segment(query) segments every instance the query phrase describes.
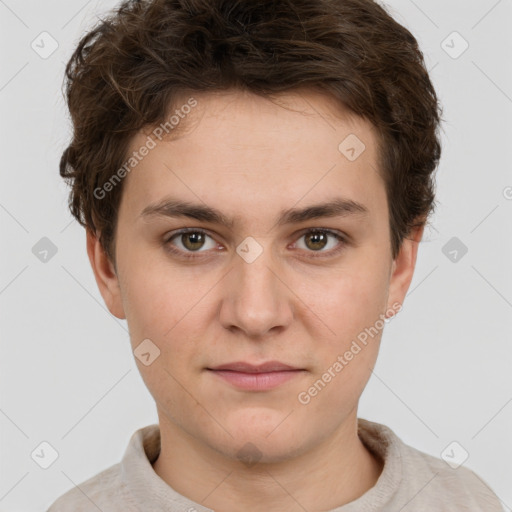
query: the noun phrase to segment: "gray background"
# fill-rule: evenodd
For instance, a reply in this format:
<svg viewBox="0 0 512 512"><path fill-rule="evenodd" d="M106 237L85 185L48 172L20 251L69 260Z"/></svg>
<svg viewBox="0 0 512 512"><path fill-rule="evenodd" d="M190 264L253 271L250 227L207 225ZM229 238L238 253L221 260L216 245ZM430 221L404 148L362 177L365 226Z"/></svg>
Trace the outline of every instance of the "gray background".
<svg viewBox="0 0 512 512"><path fill-rule="evenodd" d="M136 429L157 421L155 406L138 373L129 345L126 322L115 319L105 308L87 258L84 231L67 212L67 190L58 173L58 161L71 132L61 90L64 65L82 33L116 1L0 1L1 66L0 71L1 141L0 216L2 240L0 275L1 350L0 359L1 396L0 401L0 511L45 510L58 495L120 460L130 436ZM444 108L443 157L438 172L438 210L420 246L416 272L402 313L385 328L379 362L361 400L359 416L389 425L406 443L438 457L455 440L457 458L463 448L470 454L464 465L474 470L497 492L507 512L512 510L512 373L510 369L512 350L512 221L511 122L512 104L511 41L512 1L387 0L393 17L410 29L419 41ZM46 440L60 455L48 469L42 469L30 456ZM43 263L32 250L46 236L58 250ZM39 52L51 50L49 36L38 36L45 30L59 45L53 54L44 59L30 45L39 44ZM457 31L470 47L460 55L464 42L452 32ZM462 256L461 243L469 250Z"/></svg>

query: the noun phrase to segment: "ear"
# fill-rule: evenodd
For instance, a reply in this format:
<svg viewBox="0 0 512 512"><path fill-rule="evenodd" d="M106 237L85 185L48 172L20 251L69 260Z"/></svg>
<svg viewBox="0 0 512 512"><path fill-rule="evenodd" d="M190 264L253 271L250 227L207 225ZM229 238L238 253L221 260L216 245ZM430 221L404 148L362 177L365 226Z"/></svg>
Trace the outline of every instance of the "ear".
<svg viewBox="0 0 512 512"><path fill-rule="evenodd" d="M90 229L86 229L86 243L88 256L93 270L97 285L105 303L111 313L119 319L126 319L123 306L121 292L117 275L114 266L108 257L101 244L98 237Z"/></svg>
<svg viewBox="0 0 512 512"><path fill-rule="evenodd" d="M422 237L424 229L424 225L411 229L409 236L403 239L402 245L396 258L393 260L389 286L388 300L387 309L396 309L391 306L396 303L403 304L413 276L416 262L418 247Z"/></svg>

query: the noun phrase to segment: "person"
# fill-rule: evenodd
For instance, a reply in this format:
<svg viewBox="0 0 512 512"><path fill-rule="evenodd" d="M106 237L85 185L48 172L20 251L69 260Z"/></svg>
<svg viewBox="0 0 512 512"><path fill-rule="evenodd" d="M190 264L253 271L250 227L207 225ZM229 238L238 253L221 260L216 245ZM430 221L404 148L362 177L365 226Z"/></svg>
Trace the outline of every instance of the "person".
<svg viewBox="0 0 512 512"><path fill-rule="evenodd" d="M373 0L150 0L122 2L81 39L66 67L66 97L73 125L73 138L61 157L60 173L70 186L69 207L76 220L86 228L87 251L99 290L112 315L127 322L133 358L156 405L158 424L145 426L132 434L122 460L65 493L51 505L49 511L308 511L502 511L498 498L478 475L463 465L455 466L404 443L390 427L358 417L358 402L374 368L384 328L400 312L413 275L419 243L434 206L434 173L441 157L440 128L443 113L415 37Z"/></svg>

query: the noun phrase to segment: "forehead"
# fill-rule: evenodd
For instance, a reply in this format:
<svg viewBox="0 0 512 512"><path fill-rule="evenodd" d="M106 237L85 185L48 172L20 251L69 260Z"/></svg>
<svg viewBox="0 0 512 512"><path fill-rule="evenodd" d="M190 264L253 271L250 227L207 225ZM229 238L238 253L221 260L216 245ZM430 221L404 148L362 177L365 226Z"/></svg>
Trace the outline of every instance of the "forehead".
<svg viewBox="0 0 512 512"><path fill-rule="evenodd" d="M193 94L175 103L169 117L174 116L179 125L174 133L169 129L171 137L159 140L149 128L137 134L131 141L129 153L136 152L146 144L152 147L125 178L123 201L130 206L130 212L138 214L151 203L157 202L169 194L196 202L200 200L227 212L231 209L234 216L262 204L275 205L280 210L301 201L316 202L336 192L345 197L361 202L382 199L383 184L377 169L377 141L375 129L369 122L343 109L335 99L315 91L302 90L278 95L270 99L246 92L238 91ZM147 144L150 137L155 144ZM183 109L186 104L195 106Z"/></svg>

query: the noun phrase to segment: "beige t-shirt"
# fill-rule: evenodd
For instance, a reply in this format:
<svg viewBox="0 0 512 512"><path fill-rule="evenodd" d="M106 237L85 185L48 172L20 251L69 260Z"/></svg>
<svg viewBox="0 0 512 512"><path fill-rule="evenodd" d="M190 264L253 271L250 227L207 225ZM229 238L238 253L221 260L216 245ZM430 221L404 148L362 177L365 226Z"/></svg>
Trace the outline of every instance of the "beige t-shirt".
<svg viewBox="0 0 512 512"><path fill-rule="evenodd" d="M484 481L472 471L462 466L454 470L445 461L422 452L402 442L391 429L381 424L358 418L358 434L363 443L377 456L384 460L383 470L376 484L358 499L329 511L337 512L505 512L499 500ZM178 493L156 474L151 464L157 458L160 448L160 431L158 425L150 425L136 431L131 438L121 462L108 468L67 492L53 503L47 512L148 512L207 512L211 510Z"/></svg>

